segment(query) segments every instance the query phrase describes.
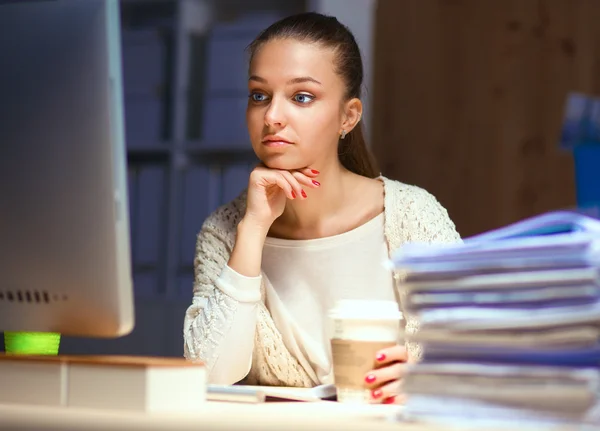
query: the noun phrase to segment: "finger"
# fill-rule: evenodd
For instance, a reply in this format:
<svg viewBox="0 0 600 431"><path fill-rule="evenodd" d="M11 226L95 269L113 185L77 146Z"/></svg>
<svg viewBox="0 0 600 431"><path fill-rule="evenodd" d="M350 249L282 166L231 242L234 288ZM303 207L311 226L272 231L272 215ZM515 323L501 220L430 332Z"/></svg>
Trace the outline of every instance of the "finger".
<svg viewBox="0 0 600 431"><path fill-rule="evenodd" d="M368 388L376 388L388 382L397 380L401 378L405 375L406 363L395 363L394 364L377 369L370 372L365 376L365 383Z"/></svg>
<svg viewBox="0 0 600 431"><path fill-rule="evenodd" d="M403 405L405 404L407 399L406 394L399 394L394 396L386 398L382 401L382 404L390 404Z"/></svg>
<svg viewBox="0 0 600 431"><path fill-rule="evenodd" d="M293 189L296 197L300 197L301 199L305 199L307 196L302 186L294 176L288 171L282 171L279 171L281 174L283 176Z"/></svg>
<svg viewBox="0 0 600 431"><path fill-rule="evenodd" d="M310 168L304 168L302 169L298 169L297 172L299 172L311 178L317 177L320 173L318 170Z"/></svg>
<svg viewBox="0 0 600 431"><path fill-rule="evenodd" d="M407 350L405 346L399 345L391 347L381 350L377 353L375 358L376 362L379 366L384 365L395 362L406 362L408 358Z"/></svg>
<svg viewBox="0 0 600 431"><path fill-rule="evenodd" d="M400 388L401 384L400 380L396 380L390 383L389 383L371 391L371 400L377 402L381 402L387 399L399 396L401 392L400 393Z"/></svg>
<svg viewBox="0 0 600 431"><path fill-rule="evenodd" d="M298 171L296 171L291 172L291 173L298 182L305 185L313 188L317 188L320 186L320 182L319 182L315 179L309 177L302 172Z"/></svg>
<svg viewBox="0 0 600 431"><path fill-rule="evenodd" d="M271 171L265 173L262 177L263 181L268 185L275 185L284 191L285 195L290 199L295 199L297 195L294 192L293 188L281 172L275 171Z"/></svg>

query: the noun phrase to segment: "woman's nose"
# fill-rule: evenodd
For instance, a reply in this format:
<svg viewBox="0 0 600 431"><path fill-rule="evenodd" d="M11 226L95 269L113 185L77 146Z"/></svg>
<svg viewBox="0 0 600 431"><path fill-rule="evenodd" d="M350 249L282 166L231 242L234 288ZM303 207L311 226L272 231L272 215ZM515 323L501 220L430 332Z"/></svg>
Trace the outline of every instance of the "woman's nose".
<svg viewBox="0 0 600 431"><path fill-rule="evenodd" d="M272 100L265 114L265 124L268 126L285 126L285 116L283 104L279 101Z"/></svg>

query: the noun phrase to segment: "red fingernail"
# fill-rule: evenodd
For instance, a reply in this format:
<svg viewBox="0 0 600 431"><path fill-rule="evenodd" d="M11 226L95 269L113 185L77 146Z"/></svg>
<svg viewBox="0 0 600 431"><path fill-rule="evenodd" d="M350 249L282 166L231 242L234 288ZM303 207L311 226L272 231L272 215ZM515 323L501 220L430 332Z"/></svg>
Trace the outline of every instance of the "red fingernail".
<svg viewBox="0 0 600 431"><path fill-rule="evenodd" d="M316 175L320 174L321 173L317 170L312 169L311 172Z"/></svg>
<svg viewBox="0 0 600 431"><path fill-rule="evenodd" d="M317 181L313 180L312 183L317 186L320 186L320 183Z"/></svg>
<svg viewBox="0 0 600 431"><path fill-rule="evenodd" d="M386 404L394 404L395 402L395 396L387 398L381 403Z"/></svg>
<svg viewBox="0 0 600 431"><path fill-rule="evenodd" d="M365 381L370 384L374 382L375 382L376 378L375 375L371 374L370 374L366 376Z"/></svg>
<svg viewBox="0 0 600 431"><path fill-rule="evenodd" d="M292 191L292 193L291 193L293 198L295 199L296 197L296 195L294 191Z"/></svg>
<svg viewBox="0 0 600 431"><path fill-rule="evenodd" d="M372 392L372 397L375 399L377 399L381 397L382 395L382 391L378 389L373 391Z"/></svg>
<svg viewBox="0 0 600 431"><path fill-rule="evenodd" d="M378 362L384 361L386 359L386 355L382 353L378 353L380 354L377 354L376 359Z"/></svg>
<svg viewBox="0 0 600 431"><path fill-rule="evenodd" d="M301 193L304 198L307 198L307 195L303 189Z"/></svg>

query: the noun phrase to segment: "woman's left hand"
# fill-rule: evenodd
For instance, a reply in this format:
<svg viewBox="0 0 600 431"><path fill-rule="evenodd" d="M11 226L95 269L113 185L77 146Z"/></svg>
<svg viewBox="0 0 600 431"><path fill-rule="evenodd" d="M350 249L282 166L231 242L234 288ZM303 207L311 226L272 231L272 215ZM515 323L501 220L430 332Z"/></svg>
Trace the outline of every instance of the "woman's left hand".
<svg viewBox="0 0 600 431"><path fill-rule="evenodd" d="M404 374L408 357L406 348L400 344L380 351L376 355L375 362L379 367L369 372L365 377L365 382L368 388L371 389L371 395L373 402L380 402L386 404L403 404L405 400L404 394L400 394L400 381Z"/></svg>

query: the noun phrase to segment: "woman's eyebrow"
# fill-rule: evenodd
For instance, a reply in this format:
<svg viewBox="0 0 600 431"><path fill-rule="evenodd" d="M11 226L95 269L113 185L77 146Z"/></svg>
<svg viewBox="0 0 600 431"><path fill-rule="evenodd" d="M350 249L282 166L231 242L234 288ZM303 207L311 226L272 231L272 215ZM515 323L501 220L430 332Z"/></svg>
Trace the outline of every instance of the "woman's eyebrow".
<svg viewBox="0 0 600 431"><path fill-rule="evenodd" d="M323 85L319 81L309 76L304 76L302 77L293 78L287 82L288 85L309 82L315 83L319 85ZM259 76L255 75L251 75L249 78L249 81L254 81L266 84L269 82L267 80Z"/></svg>
<svg viewBox="0 0 600 431"><path fill-rule="evenodd" d="M300 77L294 78L288 81L287 84L295 84L307 82L311 82L315 83L319 85L323 85L319 81L313 78L308 76L303 76L305 77Z"/></svg>
<svg viewBox="0 0 600 431"><path fill-rule="evenodd" d="M268 83L266 79L263 78L256 75L251 75L248 80L251 81L255 81L266 84Z"/></svg>

